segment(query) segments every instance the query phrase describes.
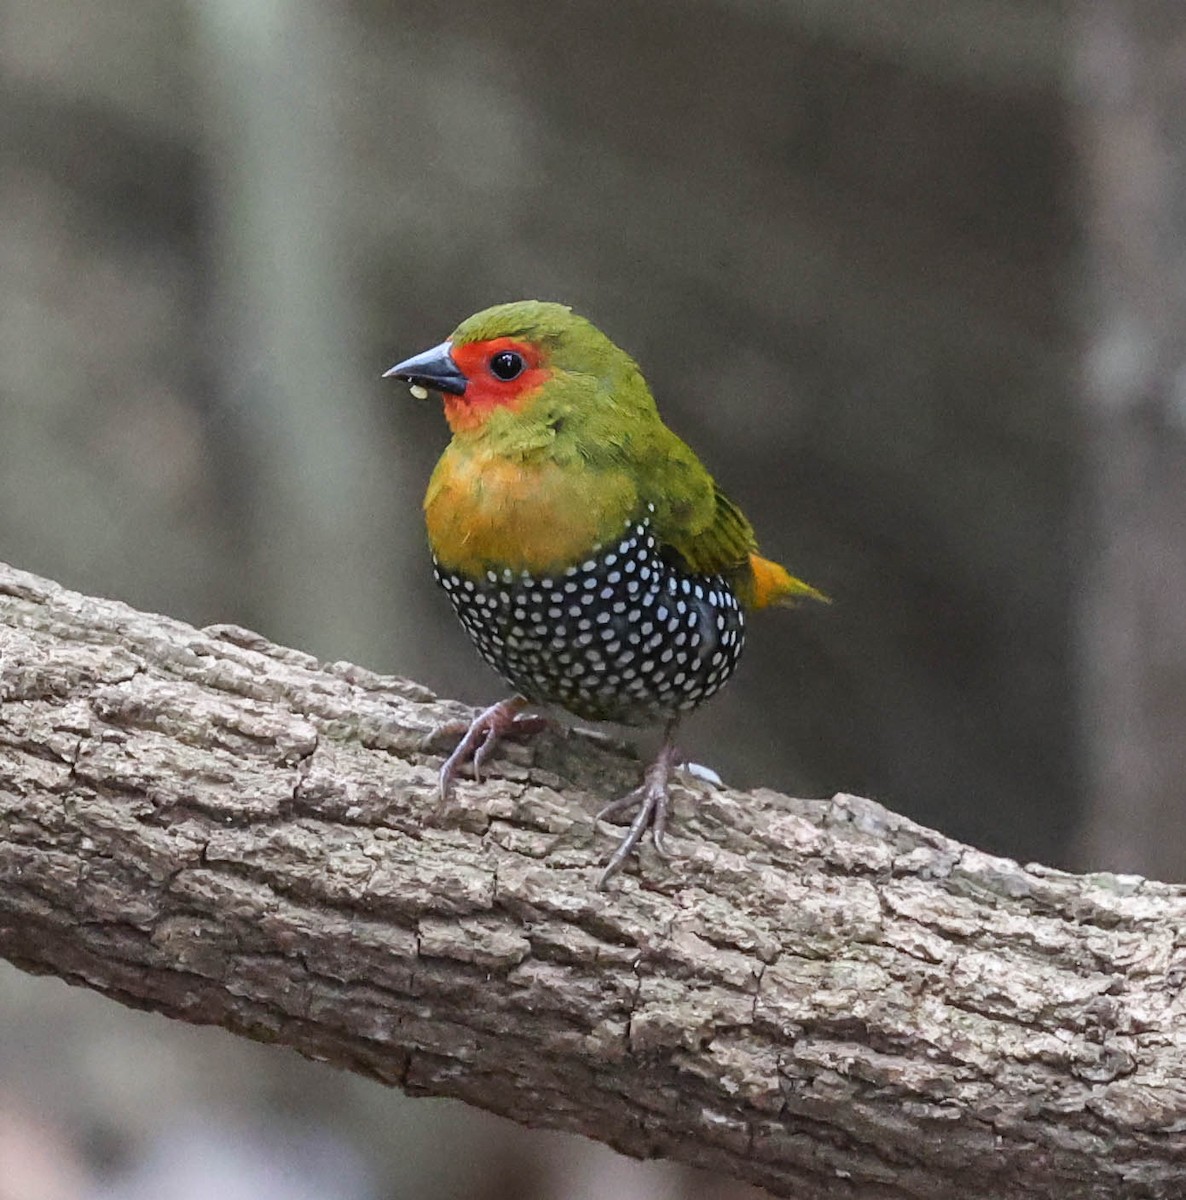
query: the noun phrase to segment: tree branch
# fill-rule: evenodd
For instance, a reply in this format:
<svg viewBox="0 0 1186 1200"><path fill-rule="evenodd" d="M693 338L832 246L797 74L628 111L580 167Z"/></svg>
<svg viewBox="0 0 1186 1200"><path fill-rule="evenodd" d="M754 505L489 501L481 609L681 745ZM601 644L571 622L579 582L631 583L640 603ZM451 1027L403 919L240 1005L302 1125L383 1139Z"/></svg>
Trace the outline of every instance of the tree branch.
<svg viewBox="0 0 1186 1200"><path fill-rule="evenodd" d="M637 766L623 751L580 736L549 736L504 755L487 784L462 784L454 812L442 813L433 795L438 757L424 749L434 725L460 711L417 685L340 663L327 666L233 626L199 630L0 568L0 954L27 970L52 973L130 1004L280 1043L416 1093L455 1096L529 1125L575 1130L636 1156L665 1156L741 1177L782 1196L883 1198L1179 1197L1186 1168L1184 889L1113 875L1079 877L987 856L849 795L822 802L699 787L677 795L670 866L649 854L606 895L593 890L599 865L618 833L596 825L589 811L636 780Z"/></svg>

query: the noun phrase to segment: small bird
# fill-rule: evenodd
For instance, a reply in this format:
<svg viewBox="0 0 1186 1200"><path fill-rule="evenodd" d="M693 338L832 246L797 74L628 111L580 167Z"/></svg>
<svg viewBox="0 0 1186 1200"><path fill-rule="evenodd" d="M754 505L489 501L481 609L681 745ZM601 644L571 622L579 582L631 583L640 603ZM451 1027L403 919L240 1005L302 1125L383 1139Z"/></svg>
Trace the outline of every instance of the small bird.
<svg viewBox="0 0 1186 1200"><path fill-rule="evenodd" d="M561 304L527 300L492 306L464 320L444 343L397 364L384 374L406 381L419 399L439 391L453 436L431 476L423 506L436 577L478 651L515 692L475 717L440 771L440 795L447 800L460 768L471 760L476 778L501 737L534 732L548 722L522 710L552 703L583 719L665 726L663 745L639 788L601 810L599 818L639 809L597 883L603 889L648 831L662 857L678 722L723 687L739 663L748 611L825 595L758 554L753 527L686 444L665 425L636 362L589 322Z"/></svg>

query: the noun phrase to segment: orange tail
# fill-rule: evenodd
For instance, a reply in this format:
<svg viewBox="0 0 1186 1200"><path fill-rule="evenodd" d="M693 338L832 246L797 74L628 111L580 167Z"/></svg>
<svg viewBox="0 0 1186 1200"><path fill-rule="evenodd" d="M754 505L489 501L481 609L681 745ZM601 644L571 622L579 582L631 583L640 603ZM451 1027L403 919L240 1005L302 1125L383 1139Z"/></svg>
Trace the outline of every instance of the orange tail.
<svg viewBox="0 0 1186 1200"><path fill-rule="evenodd" d="M743 599L750 608L762 608L774 605L788 606L807 598L830 604L830 598L810 585L790 575L781 565L751 552L749 562L752 577L743 590Z"/></svg>

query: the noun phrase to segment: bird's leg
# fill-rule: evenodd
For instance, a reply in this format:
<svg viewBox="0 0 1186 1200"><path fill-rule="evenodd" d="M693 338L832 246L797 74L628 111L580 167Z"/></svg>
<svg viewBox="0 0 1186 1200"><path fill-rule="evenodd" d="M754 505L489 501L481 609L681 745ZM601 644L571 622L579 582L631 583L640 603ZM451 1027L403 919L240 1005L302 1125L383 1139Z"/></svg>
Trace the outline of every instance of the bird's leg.
<svg viewBox="0 0 1186 1200"><path fill-rule="evenodd" d="M638 809L626 834L605 867L597 883L598 890L604 890L608 882L621 868L640 841L649 827L656 852L662 857L668 857L664 842L669 806L669 784L671 773L679 758L674 742L679 719L670 721L666 729L663 743L655 759L646 771L642 785L624 797L608 805L597 814L597 820L624 812L637 805Z"/></svg>
<svg viewBox="0 0 1186 1200"><path fill-rule="evenodd" d="M482 767L491 756L502 738L538 732L550 724L547 718L531 714L523 715L522 711L529 703L524 697L516 695L492 705L481 712L469 723L459 720L443 724L434 732L434 736L463 734L460 742L443 764L439 776L439 789L442 800L448 800L456 777L466 762L472 761L474 779L480 781Z"/></svg>

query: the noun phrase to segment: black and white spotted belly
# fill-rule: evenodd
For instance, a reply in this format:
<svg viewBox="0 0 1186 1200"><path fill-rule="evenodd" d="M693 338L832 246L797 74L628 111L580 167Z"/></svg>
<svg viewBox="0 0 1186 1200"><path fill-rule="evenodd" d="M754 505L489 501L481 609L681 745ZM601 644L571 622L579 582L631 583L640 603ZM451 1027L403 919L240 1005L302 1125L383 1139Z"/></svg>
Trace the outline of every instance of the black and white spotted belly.
<svg viewBox="0 0 1186 1200"><path fill-rule="evenodd" d="M478 580L446 571L434 562L436 576L482 656L517 691L532 701L554 703L585 719L637 723L665 720L695 708L722 687L735 669L744 641L744 615L728 582L721 576L687 575L660 558L648 518L628 524L617 541L597 547L586 560L551 578L494 569Z"/></svg>

